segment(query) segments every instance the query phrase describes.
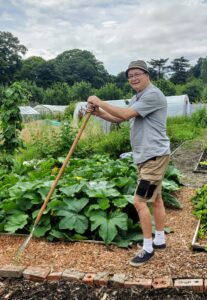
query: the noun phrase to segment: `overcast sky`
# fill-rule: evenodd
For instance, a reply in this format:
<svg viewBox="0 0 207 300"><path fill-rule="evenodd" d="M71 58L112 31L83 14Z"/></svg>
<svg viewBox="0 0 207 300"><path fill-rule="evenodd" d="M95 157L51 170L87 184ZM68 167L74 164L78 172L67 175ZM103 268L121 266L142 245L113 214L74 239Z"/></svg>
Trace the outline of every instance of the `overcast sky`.
<svg viewBox="0 0 207 300"><path fill-rule="evenodd" d="M26 46L28 50L26 57L33 56L41 56L47 60L55 57L64 51L77 48L83 50L91 51L99 61L103 62L104 66L110 74L116 75L125 69L131 60L142 59L148 61L152 59L169 58L169 62L173 59L183 56L191 61L192 66L196 63L198 58L207 56L207 0L201 0L81 0L0 0L0 31L6 31L10 32L19 39L20 43Z"/></svg>

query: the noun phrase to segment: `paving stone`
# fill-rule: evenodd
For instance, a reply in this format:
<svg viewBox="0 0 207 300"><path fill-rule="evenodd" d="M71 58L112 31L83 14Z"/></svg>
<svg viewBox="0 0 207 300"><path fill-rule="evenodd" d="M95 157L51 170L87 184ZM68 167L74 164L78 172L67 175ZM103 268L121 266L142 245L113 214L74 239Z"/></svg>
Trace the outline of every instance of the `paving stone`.
<svg viewBox="0 0 207 300"><path fill-rule="evenodd" d="M75 270L69 269L65 269L62 274L62 278L70 281L77 281L82 280L85 275L85 273L84 272L80 272Z"/></svg>
<svg viewBox="0 0 207 300"><path fill-rule="evenodd" d="M48 274L47 279L49 281L57 281L61 279L62 277L63 272L52 272Z"/></svg>
<svg viewBox="0 0 207 300"><path fill-rule="evenodd" d="M124 286L124 282L126 277L126 275L122 274L114 274L110 279L110 283L112 283L113 287L117 287Z"/></svg>
<svg viewBox="0 0 207 300"><path fill-rule="evenodd" d="M94 273L86 273L82 280L84 283L89 285L93 285L94 281L94 278L96 274Z"/></svg>
<svg viewBox="0 0 207 300"><path fill-rule="evenodd" d="M137 279L131 280L129 280L125 281L124 286L128 288L135 287L150 288L152 287L152 279L138 278Z"/></svg>
<svg viewBox="0 0 207 300"><path fill-rule="evenodd" d="M108 285L109 277L109 273L105 271L106 272L99 272L95 274L94 279L94 284L99 286L100 285L106 286Z"/></svg>
<svg viewBox="0 0 207 300"><path fill-rule="evenodd" d="M173 286L173 282L171 278L167 276L163 276L165 277L154 278L152 281L152 287L156 289L163 288L168 288Z"/></svg>
<svg viewBox="0 0 207 300"><path fill-rule="evenodd" d="M0 277L15 278L21 278L23 276L23 272L26 268L26 266L22 266L8 265L4 265L6 266L1 266L0 269Z"/></svg>
<svg viewBox="0 0 207 300"><path fill-rule="evenodd" d="M50 268L48 267L42 268L44 267L28 267L28 268L24 270L23 275L24 278L28 280L40 282L45 280L50 272Z"/></svg>
<svg viewBox="0 0 207 300"><path fill-rule="evenodd" d="M196 292L203 292L204 288L204 283L203 279L176 279L174 282L174 287L179 288L187 288L191 289Z"/></svg>

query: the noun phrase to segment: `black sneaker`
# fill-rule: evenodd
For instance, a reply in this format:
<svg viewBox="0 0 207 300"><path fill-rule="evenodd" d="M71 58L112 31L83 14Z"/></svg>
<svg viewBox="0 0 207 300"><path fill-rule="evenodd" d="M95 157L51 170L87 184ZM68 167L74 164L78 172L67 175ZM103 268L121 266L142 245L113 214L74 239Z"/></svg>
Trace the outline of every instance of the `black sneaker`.
<svg viewBox="0 0 207 300"><path fill-rule="evenodd" d="M166 244L164 243L160 245L156 245L153 241L153 248L156 250L162 250L166 249Z"/></svg>
<svg viewBox="0 0 207 300"><path fill-rule="evenodd" d="M131 259L129 263L130 265L135 267L139 266L143 264L149 260L154 256L154 251L151 253L148 252L143 249L141 250Z"/></svg>

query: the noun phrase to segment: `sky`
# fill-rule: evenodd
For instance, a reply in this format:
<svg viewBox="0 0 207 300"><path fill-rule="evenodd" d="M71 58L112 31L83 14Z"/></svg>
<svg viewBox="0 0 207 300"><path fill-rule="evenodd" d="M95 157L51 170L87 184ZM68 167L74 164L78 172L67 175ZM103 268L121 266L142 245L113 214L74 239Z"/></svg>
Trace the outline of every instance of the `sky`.
<svg viewBox="0 0 207 300"><path fill-rule="evenodd" d="M12 33L28 50L24 58L32 56L40 56L47 60L54 58L66 50L78 49L87 50L93 53L97 60L102 62L106 70L111 74L116 75L126 69L130 61L140 59L148 62L152 59L169 58L168 64L174 59L183 56L189 60L191 65L195 65L199 57L207 57L207 0L85 0L0 0L0 31L6 31Z"/></svg>

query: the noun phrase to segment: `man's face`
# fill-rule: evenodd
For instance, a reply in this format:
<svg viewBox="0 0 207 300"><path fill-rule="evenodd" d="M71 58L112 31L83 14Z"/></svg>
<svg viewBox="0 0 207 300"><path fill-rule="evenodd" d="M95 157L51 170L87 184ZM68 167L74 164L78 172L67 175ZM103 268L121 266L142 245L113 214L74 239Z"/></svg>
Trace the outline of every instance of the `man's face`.
<svg viewBox="0 0 207 300"><path fill-rule="evenodd" d="M140 69L136 68L137 69L130 69L128 72L128 79L129 83L133 89L137 92L141 92L143 90L148 86L149 82L150 82L148 73L147 73Z"/></svg>

